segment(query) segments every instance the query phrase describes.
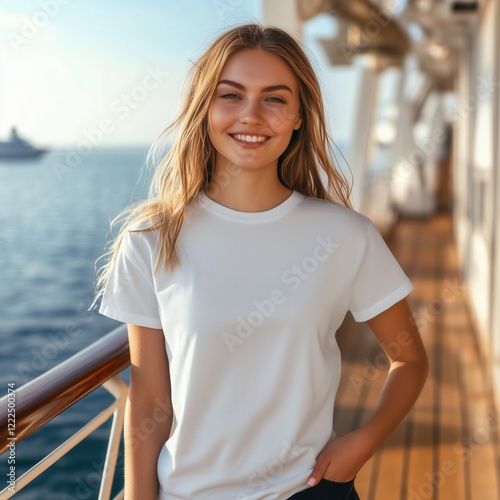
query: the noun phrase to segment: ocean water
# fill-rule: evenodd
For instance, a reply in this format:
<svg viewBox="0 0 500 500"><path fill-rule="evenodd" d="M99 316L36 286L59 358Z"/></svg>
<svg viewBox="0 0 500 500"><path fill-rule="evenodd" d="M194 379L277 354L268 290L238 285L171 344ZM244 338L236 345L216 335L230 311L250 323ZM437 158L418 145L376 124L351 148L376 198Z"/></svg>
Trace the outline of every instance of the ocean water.
<svg viewBox="0 0 500 500"><path fill-rule="evenodd" d="M0 396L7 394L7 384L13 382L19 387L69 357L116 327L118 323L87 309L92 300L95 275L94 263L103 252L111 236L109 232L110 222L124 207L146 195L150 174L144 166L147 148L95 150L79 162L68 162L67 151L54 151L37 161L8 163L0 162ZM97 499L109 428L107 424L98 430L56 464L16 495L20 500L83 499ZM58 445L113 400L104 389L99 389L16 446L16 473L17 477ZM0 456L0 477L5 478L8 470L6 454ZM123 461L120 457L114 492L121 488ZM1 479L0 490L7 486L6 480Z"/></svg>

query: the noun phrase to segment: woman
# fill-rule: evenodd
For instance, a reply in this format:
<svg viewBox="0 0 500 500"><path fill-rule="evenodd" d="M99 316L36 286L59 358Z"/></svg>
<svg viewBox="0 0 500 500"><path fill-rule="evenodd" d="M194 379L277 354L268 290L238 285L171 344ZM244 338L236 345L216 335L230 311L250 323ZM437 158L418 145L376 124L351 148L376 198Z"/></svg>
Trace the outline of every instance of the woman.
<svg viewBox="0 0 500 500"><path fill-rule="evenodd" d="M355 475L411 409L423 385L427 370L426 355L405 297L413 288L369 219L350 209L348 185L332 163L319 84L308 59L297 42L281 29L246 24L222 34L195 64L183 108L173 127L179 129L174 145L157 169L149 199L130 210L109 262L100 277L103 314L128 324L132 368L125 426L125 499L261 499L358 498L353 486ZM337 437L332 427L334 401L340 375L340 355L334 334L349 309L357 321L366 321L383 347L398 343L397 358L389 348L390 370L378 405L370 419L348 435Z"/></svg>

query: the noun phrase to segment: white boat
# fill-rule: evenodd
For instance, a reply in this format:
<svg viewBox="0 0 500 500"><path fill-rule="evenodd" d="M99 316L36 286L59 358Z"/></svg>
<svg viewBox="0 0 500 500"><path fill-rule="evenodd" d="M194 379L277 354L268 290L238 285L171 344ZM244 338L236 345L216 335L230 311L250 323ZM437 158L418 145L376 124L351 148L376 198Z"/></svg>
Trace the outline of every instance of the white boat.
<svg viewBox="0 0 500 500"><path fill-rule="evenodd" d="M0 160L4 159L11 160L35 159L41 156L47 150L43 149L37 148L21 137L19 135L16 128L12 126L10 137L10 139L6 141L0 141Z"/></svg>

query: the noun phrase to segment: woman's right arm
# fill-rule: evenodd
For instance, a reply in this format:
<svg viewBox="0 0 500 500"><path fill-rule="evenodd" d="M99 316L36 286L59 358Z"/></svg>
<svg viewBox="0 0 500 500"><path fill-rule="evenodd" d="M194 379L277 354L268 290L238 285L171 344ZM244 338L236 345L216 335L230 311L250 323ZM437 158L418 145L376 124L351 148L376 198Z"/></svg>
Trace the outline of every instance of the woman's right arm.
<svg viewBox="0 0 500 500"><path fill-rule="evenodd" d="M125 500L157 500L158 490L157 462L160 451L170 434L173 418L168 358L166 352L164 335L162 329L154 329L128 324L128 330L131 364L131 370L129 392L126 406L124 430L125 454Z"/></svg>

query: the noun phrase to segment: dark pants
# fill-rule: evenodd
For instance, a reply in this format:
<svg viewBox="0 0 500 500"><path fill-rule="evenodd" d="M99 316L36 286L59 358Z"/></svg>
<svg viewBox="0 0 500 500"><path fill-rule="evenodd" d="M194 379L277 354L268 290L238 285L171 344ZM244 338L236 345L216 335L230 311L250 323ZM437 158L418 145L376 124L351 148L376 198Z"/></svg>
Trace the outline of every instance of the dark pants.
<svg viewBox="0 0 500 500"><path fill-rule="evenodd" d="M288 500L360 500L358 495L354 487L354 480L347 482L334 482L322 478L316 486L308 488L293 495Z"/></svg>

